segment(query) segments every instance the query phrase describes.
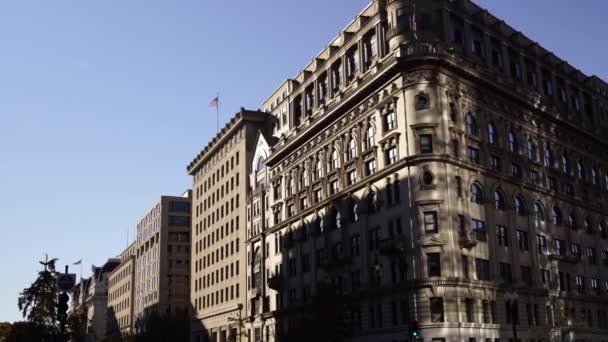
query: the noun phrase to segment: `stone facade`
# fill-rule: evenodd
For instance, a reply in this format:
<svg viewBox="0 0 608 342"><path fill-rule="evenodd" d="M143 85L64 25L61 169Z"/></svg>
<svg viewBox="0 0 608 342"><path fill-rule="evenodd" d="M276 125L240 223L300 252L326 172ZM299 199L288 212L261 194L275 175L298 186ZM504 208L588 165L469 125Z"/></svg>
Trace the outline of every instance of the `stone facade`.
<svg viewBox="0 0 608 342"><path fill-rule="evenodd" d="M256 138L260 132L270 131L272 124L271 115L261 112L247 111L243 109L230 121L192 162L188 167L189 174L193 177L192 248L191 281L191 303L193 319L191 326L193 341L217 341L240 340L244 333L244 309L246 302L245 242L246 238L246 198L249 180L250 166Z"/></svg>
<svg viewBox="0 0 608 342"><path fill-rule="evenodd" d="M134 333L133 318L135 278L135 258L137 250L137 244L133 243L120 255L120 265L109 275L108 294L108 302L106 314L106 323L107 321L106 335L108 338L117 337L125 337Z"/></svg>
<svg viewBox="0 0 608 342"><path fill-rule="evenodd" d="M466 0L390 1L375 0L295 78L282 84L262 106L276 117L272 138L259 134L248 167L246 238L247 264L246 332L251 341L276 341L296 330L321 287L330 287L346 304L339 322L353 341L410 341L411 326L417 325L424 341L512 340L513 324L524 341L577 340L608 341L608 209L605 203L608 192L608 108L607 85L596 76L587 76L471 2Z"/></svg>

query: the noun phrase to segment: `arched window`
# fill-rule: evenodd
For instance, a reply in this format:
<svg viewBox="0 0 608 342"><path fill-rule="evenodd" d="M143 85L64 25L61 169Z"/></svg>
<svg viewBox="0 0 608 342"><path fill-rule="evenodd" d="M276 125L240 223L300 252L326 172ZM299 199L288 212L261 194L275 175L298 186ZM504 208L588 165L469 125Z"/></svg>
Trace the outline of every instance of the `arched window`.
<svg viewBox="0 0 608 342"><path fill-rule="evenodd" d="M544 166L547 167L552 167L553 165L553 154L551 149L550 146L546 146L548 147L545 147L544 156Z"/></svg>
<svg viewBox="0 0 608 342"><path fill-rule="evenodd" d="M256 167L256 172L260 172L264 169L265 165L265 158L262 156L261 155L258 159L258 161Z"/></svg>
<svg viewBox="0 0 608 342"><path fill-rule="evenodd" d="M335 225L337 229L342 228L342 216L340 211L336 209L334 209L335 211Z"/></svg>
<svg viewBox="0 0 608 342"><path fill-rule="evenodd" d="M529 160L536 160L537 156L537 150L536 145L532 139L529 139L527 145L527 156Z"/></svg>
<svg viewBox="0 0 608 342"><path fill-rule="evenodd" d="M353 205L352 212L352 221L354 222L358 222L359 220L359 206L357 203Z"/></svg>
<svg viewBox="0 0 608 342"><path fill-rule="evenodd" d="M575 227L577 224L577 220L575 215L572 211L569 215L568 220L568 225L571 227Z"/></svg>
<svg viewBox="0 0 608 342"><path fill-rule="evenodd" d="M316 163L315 170L315 176L317 180L322 178L323 176L323 171L322 164L320 159L318 159Z"/></svg>
<svg viewBox="0 0 608 342"><path fill-rule="evenodd" d="M488 126L488 143L492 145L494 145L496 144L498 140L497 133L495 127L492 123L489 123Z"/></svg>
<svg viewBox="0 0 608 342"><path fill-rule="evenodd" d="M518 196L515 198L514 205L516 215L521 216L525 216L526 214L525 206L523 201L521 197Z"/></svg>
<svg viewBox="0 0 608 342"><path fill-rule="evenodd" d="M566 154L563 154L562 157L562 170L564 174L568 175L570 172L570 164L569 159Z"/></svg>
<svg viewBox="0 0 608 342"><path fill-rule="evenodd" d="M513 153L517 152L518 148L518 144L517 139L515 135L511 130L508 134L508 151Z"/></svg>
<svg viewBox="0 0 608 342"><path fill-rule="evenodd" d="M366 134L365 140L366 142L366 146L368 149L374 147L375 143L375 130L373 126L371 125L369 125L367 129Z"/></svg>
<svg viewBox="0 0 608 342"><path fill-rule="evenodd" d="M542 207L542 205L538 202L537 201L534 205L534 212L533 210L534 216L534 220L536 223L543 222L544 222L544 213Z"/></svg>
<svg viewBox="0 0 608 342"><path fill-rule="evenodd" d="M577 174L579 179L584 179L585 177L585 171L583 163L581 160L578 160L577 167Z"/></svg>
<svg viewBox="0 0 608 342"><path fill-rule="evenodd" d="M475 120L475 119L471 113L467 113L466 118L465 116L466 132L467 134L472 136L476 136L478 135L478 131L477 124Z"/></svg>
<svg viewBox="0 0 608 342"><path fill-rule="evenodd" d="M483 203L483 197L482 190L481 186L477 183L473 183L470 188L471 194L471 202L481 204Z"/></svg>
<svg viewBox="0 0 608 342"><path fill-rule="evenodd" d="M494 194L494 208L498 210L505 210L505 204L504 197L500 191L495 191Z"/></svg>
<svg viewBox="0 0 608 342"><path fill-rule="evenodd" d="M371 191L367 196L367 203L368 211L369 213L373 213L376 212L377 207L378 203L378 197L376 192L375 191Z"/></svg>
<svg viewBox="0 0 608 342"><path fill-rule="evenodd" d="M356 143L354 138L351 138L349 141L348 145L347 154L347 159L350 160L355 159L357 156L357 152Z"/></svg>
<svg viewBox="0 0 608 342"><path fill-rule="evenodd" d="M339 168L339 157L337 149L334 147L333 146L330 156L330 171L333 171Z"/></svg>
<svg viewBox="0 0 608 342"><path fill-rule="evenodd" d="M562 223L562 216L561 211L558 207L554 207L552 208L551 217L551 223L555 225L561 225Z"/></svg>

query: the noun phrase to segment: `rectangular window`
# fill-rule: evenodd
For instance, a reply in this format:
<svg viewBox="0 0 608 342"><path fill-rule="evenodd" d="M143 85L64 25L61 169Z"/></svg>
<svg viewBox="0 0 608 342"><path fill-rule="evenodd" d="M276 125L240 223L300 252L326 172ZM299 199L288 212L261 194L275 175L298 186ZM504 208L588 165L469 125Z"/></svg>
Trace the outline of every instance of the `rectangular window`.
<svg viewBox="0 0 608 342"><path fill-rule="evenodd" d="M469 146L467 149L467 156L470 162L477 164L480 164L480 154L479 149Z"/></svg>
<svg viewBox="0 0 608 342"><path fill-rule="evenodd" d="M476 258L476 275L478 280L489 280L491 279L490 272L490 267L489 260L482 259L478 258Z"/></svg>
<svg viewBox="0 0 608 342"><path fill-rule="evenodd" d="M463 277L465 279L469 279L469 263L468 256L464 255L462 255L461 258L462 267Z"/></svg>
<svg viewBox="0 0 608 342"><path fill-rule="evenodd" d="M475 233L477 241L487 241L487 234L485 222L479 220L473 219L472 222L472 228Z"/></svg>
<svg viewBox="0 0 608 342"><path fill-rule="evenodd" d="M560 256L565 256L566 254L566 247L565 240L557 239L555 239L554 242L555 249L555 253Z"/></svg>
<svg viewBox="0 0 608 342"><path fill-rule="evenodd" d="M431 297L430 300L431 322L444 322L444 313L443 298L437 297Z"/></svg>
<svg viewBox="0 0 608 342"><path fill-rule="evenodd" d="M503 283L504 282L508 284L512 284L512 273L511 264L507 263L502 263L501 261L500 266L500 272Z"/></svg>
<svg viewBox="0 0 608 342"><path fill-rule="evenodd" d="M430 211L428 212L424 212L424 221L425 233L428 234L434 234L438 233L437 211Z"/></svg>
<svg viewBox="0 0 608 342"><path fill-rule="evenodd" d="M529 249L528 237L528 233L524 231L520 230L517 230L516 235L516 236L518 243L519 249L522 251L528 251Z"/></svg>
<svg viewBox="0 0 608 342"><path fill-rule="evenodd" d="M519 164L513 163L511 165L511 173L512 177L514 177L520 179L522 178L522 174L521 167Z"/></svg>
<svg viewBox="0 0 608 342"><path fill-rule="evenodd" d="M465 298L465 308L466 322L471 323L475 322L474 321L474 300L471 298Z"/></svg>
<svg viewBox="0 0 608 342"><path fill-rule="evenodd" d="M366 164L366 175L368 176L372 175L376 173L377 166L376 165L376 161L374 158L373 160L367 161Z"/></svg>
<svg viewBox="0 0 608 342"><path fill-rule="evenodd" d="M384 131L386 132L392 130L396 128L396 117L395 112L390 112L383 115L383 119Z"/></svg>
<svg viewBox="0 0 608 342"><path fill-rule="evenodd" d="M497 241L499 246L509 247L509 240L508 231L507 227L499 225L497 225L496 228Z"/></svg>
<svg viewBox="0 0 608 342"><path fill-rule="evenodd" d="M432 135L421 135L419 139L420 139L420 151L422 154L433 153Z"/></svg>
<svg viewBox="0 0 608 342"><path fill-rule="evenodd" d="M528 286L532 286L532 275L531 268L528 266L522 266L520 267L521 275L521 280Z"/></svg>
<svg viewBox="0 0 608 342"><path fill-rule="evenodd" d="M501 169L501 162L500 158L494 155L493 155L491 156L490 157L490 168L494 171L499 172Z"/></svg>
<svg viewBox="0 0 608 342"><path fill-rule="evenodd" d="M352 185L356 183L357 179L357 177L356 170L351 170L353 171L349 171L347 175L348 177L347 182L348 180L348 185Z"/></svg>
<svg viewBox="0 0 608 342"><path fill-rule="evenodd" d="M546 255L548 252L547 240L545 236L541 234L537 234L536 238L537 242L537 249L538 253L542 255Z"/></svg>
<svg viewBox="0 0 608 342"><path fill-rule="evenodd" d="M427 258L427 267L428 277L440 277L441 275L441 262L440 257L441 257L440 253L428 253L426 254Z"/></svg>
<svg viewBox="0 0 608 342"><path fill-rule="evenodd" d="M398 158L397 153L397 148L396 146L392 146L387 149L385 153L386 153L386 160L387 166L396 162Z"/></svg>

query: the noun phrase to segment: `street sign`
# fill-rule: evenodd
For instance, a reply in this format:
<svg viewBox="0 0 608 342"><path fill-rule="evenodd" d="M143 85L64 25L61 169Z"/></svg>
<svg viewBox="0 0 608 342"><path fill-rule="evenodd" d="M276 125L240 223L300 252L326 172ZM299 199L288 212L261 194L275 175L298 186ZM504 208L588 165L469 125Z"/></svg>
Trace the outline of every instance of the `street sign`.
<svg viewBox="0 0 608 342"><path fill-rule="evenodd" d="M62 274L58 274L57 277L57 287L60 291L67 292L71 291L75 286L76 282L76 275L74 274L69 274L66 273Z"/></svg>

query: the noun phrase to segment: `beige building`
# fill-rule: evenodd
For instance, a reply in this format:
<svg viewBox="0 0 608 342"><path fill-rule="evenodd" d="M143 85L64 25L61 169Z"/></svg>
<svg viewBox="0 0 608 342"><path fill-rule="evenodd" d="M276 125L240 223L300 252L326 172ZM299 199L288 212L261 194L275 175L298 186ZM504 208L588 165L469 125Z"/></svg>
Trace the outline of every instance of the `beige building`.
<svg viewBox="0 0 608 342"><path fill-rule="evenodd" d="M187 190L182 196L162 196L143 216L137 226L137 234L135 258L134 307L133 320L136 332L145 328L146 317L153 313L161 315L183 313L189 311L190 279L191 191Z"/></svg>
<svg viewBox="0 0 608 342"><path fill-rule="evenodd" d="M329 287L344 306L337 322L351 341L408 341L415 321L424 342L509 341L515 332L522 341L608 341L608 208L605 203L608 196L608 85L598 78L584 74L483 9L466 0L392 1L374 0L295 78L282 84L262 106L276 116L273 139L260 134L258 140L241 146L242 151L254 146L240 171L248 170L247 204L246 239L248 285L244 327L250 342L288 340L291 333L313 331L316 326L306 326L319 289ZM198 196L216 198L217 188L207 186L227 158L221 159L209 150L223 148L219 135L188 169L195 178L197 216L203 242L196 250L203 263L192 270L202 275L218 274L213 260L217 223L206 223L212 213ZM217 277L202 285L192 295L201 319L227 312L217 309ZM209 158L215 159L208 168L201 167Z"/></svg>
<svg viewBox="0 0 608 342"><path fill-rule="evenodd" d="M240 340L239 336L243 336L246 296L245 244L246 234L246 199L251 161L258 133L269 131L272 126L271 116L265 113L248 111L242 109L193 160L188 167L188 172L193 178L192 248L191 281L192 335L192 341L213 341L222 342Z"/></svg>
<svg viewBox="0 0 608 342"><path fill-rule="evenodd" d="M82 315L85 320L85 329L84 333L86 342L94 342L103 341L106 336L107 318L106 311L108 303L108 296L109 276L120 264L120 259L109 259L102 267L92 266L92 274L90 278L82 279L77 290L73 292L72 307L73 312Z"/></svg>
<svg viewBox="0 0 608 342"><path fill-rule="evenodd" d="M106 320L107 324L106 333L106 337L125 337L134 333L133 320L135 277L135 261L137 249L137 243L132 243L120 256L120 265L110 273L109 277L108 292L108 302L106 314Z"/></svg>

